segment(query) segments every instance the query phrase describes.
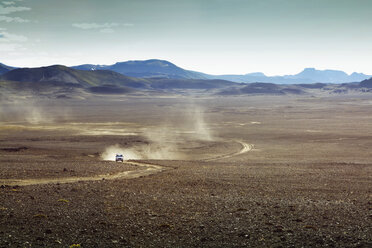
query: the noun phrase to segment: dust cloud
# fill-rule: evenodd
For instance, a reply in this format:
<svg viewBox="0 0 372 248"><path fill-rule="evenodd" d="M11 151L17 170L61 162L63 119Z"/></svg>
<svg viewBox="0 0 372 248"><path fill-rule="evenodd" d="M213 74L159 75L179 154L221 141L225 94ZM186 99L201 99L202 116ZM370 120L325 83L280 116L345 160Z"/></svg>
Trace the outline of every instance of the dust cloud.
<svg viewBox="0 0 372 248"><path fill-rule="evenodd" d="M127 148L122 147L118 144L107 147L101 155L101 159L115 161L115 154L123 154L125 160L136 159L149 159L172 160L176 160L185 159L186 157L180 150L180 146L191 141L211 141L215 140L215 136L212 133L204 117L205 110L200 107L192 105L194 106L185 110L181 116L176 115L178 120L168 120L163 125L154 127L143 128L141 131L142 136L148 141L148 144Z"/></svg>
<svg viewBox="0 0 372 248"><path fill-rule="evenodd" d="M122 147L118 144L107 147L103 153L100 155L103 160L115 161L115 154L122 154L125 160L138 159L168 159L172 160L182 159L182 154L178 150L178 143L180 139L181 135L168 131L171 129L164 127L156 127L156 128L143 129L142 135L147 141L148 139L148 144L144 144L135 146L128 148Z"/></svg>
<svg viewBox="0 0 372 248"><path fill-rule="evenodd" d="M201 107L195 106L188 111L188 116L189 121L188 122L192 124L192 128L191 129L194 133L194 135L195 139L209 141L213 141L214 139L211 130L208 126L205 120L204 113L206 112Z"/></svg>
<svg viewBox="0 0 372 248"><path fill-rule="evenodd" d="M0 104L0 122L24 122L30 124L35 125L54 122L55 115L56 115L55 111L48 111L48 104L41 104L37 102L30 99L13 99L10 101L2 101Z"/></svg>
<svg viewBox="0 0 372 248"><path fill-rule="evenodd" d="M111 161L115 161L115 155L118 154L124 154L125 156L125 160L137 159L141 159L143 157L139 153L132 149L128 149L120 147L121 146L117 144L115 145L114 145L107 147L105 151L101 154L101 158L104 160Z"/></svg>

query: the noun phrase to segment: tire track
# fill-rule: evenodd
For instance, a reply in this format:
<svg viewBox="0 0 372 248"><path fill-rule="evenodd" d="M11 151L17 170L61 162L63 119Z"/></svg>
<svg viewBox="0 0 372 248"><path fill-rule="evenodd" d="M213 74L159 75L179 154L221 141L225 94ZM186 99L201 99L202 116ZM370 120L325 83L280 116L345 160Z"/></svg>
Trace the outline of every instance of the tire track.
<svg viewBox="0 0 372 248"><path fill-rule="evenodd" d="M200 160L203 161L213 161L228 158L239 155L246 153L252 150L254 146L252 145L254 144L249 144L245 142L236 140L235 142L240 143L242 145L242 149L240 151L232 153L219 156L207 159Z"/></svg>
<svg viewBox="0 0 372 248"><path fill-rule="evenodd" d="M158 173L162 171L166 170L166 168L158 165L148 164L148 163L129 161L127 161L124 163L134 165L140 167L145 167L145 169L141 170L130 171L126 171L113 174L103 174L94 176L78 177L54 178L27 179L0 179L0 182L2 185L15 186L42 185L47 184L58 184L71 183L91 181L110 180L124 178L128 179L132 179L150 175Z"/></svg>

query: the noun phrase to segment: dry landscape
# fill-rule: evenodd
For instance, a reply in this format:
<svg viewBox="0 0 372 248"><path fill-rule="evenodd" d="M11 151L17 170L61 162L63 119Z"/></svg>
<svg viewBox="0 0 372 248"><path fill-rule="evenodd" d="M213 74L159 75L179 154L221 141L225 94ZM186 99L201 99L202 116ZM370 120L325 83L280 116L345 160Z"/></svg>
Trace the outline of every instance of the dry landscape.
<svg viewBox="0 0 372 248"><path fill-rule="evenodd" d="M355 96L233 96L188 97L183 95L150 97L142 96L109 96L84 99L56 99L4 101L0 107L0 247L282 247L372 247L372 97L366 94ZM116 153L122 153L129 161L118 163L111 161Z"/></svg>

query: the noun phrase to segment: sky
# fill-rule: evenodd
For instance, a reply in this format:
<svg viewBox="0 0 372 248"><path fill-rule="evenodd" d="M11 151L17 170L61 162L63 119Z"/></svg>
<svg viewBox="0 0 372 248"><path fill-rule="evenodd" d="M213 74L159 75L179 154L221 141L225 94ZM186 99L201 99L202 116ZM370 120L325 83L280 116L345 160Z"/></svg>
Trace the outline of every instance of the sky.
<svg viewBox="0 0 372 248"><path fill-rule="evenodd" d="M34 67L61 64L69 66L88 63L109 65L118 62L131 60L162 59L167 60L183 68L213 74L243 74L255 72L263 72L267 75L282 75L298 73L308 67L343 70L348 73L361 72L372 75L372 0L104 0L0 0L0 63L20 67Z"/></svg>

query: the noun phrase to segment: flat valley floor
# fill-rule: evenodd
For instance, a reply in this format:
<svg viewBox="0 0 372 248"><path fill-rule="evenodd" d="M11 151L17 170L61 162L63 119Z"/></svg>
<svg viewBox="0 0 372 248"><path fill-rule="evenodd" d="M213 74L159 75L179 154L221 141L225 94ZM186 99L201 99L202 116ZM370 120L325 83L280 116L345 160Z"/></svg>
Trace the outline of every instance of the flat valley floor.
<svg viewBox="0 0 372 248"><path fill-rule="evenodd" d="M372 96L365 95L353 97L298 97L276 96L214 97L100 97L84 100L68 99L10 102L1 104L0 149L0 247L114 247L372 247ZM122 151L131 161L122 163L104 160L104 154L113 159L112 151Z"/></svg>

